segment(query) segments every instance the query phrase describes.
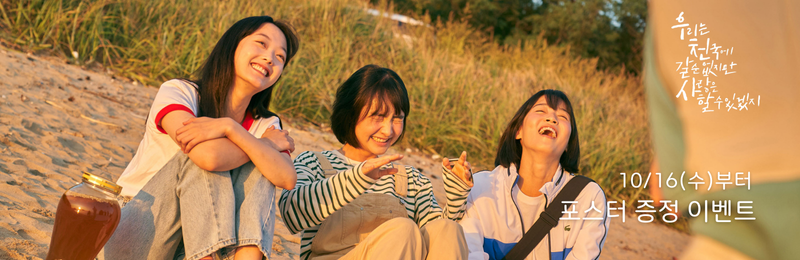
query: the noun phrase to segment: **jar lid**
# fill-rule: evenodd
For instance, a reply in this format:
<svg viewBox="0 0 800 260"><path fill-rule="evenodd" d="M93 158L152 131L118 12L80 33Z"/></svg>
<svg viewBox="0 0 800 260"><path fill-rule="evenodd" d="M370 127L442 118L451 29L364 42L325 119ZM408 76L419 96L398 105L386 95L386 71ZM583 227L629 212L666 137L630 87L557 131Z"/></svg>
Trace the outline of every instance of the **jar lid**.
<svg viewBox="0 0 800 260"><path fill-rule="evenodd" d="M82 176L83 180L84 180L92 184L97 185L108 190L112 192L116 195L119 195L122 189L122 187L114 183L103 178L90 173L84 171Z"/></svg>

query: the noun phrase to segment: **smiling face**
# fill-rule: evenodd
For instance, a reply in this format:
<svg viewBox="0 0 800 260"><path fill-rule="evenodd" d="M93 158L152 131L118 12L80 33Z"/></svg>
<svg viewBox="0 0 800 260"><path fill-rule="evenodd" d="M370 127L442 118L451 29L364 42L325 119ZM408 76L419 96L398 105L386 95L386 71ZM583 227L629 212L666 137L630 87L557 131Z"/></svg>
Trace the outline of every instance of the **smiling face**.
<svg viewBox="0 0 800 260"><path fill-rule="evenodd" d="M287 45L286 38L282 31L275 25L271 23L265 23L251 34L243 38L239 43L235 53L234 64L236 78L235 76L234 86L251 87L254 94L271 87L280 77L284 68L287 55L286 47Z"/></svg>
<svg viewBox="0 0 800 260"><path fill-rule="evenodd" d="M378 99L373 99L372 105L364 107L365 112L363 112L355 127L355 136L359 143L359 149L368 157L373 157L384 154L388 149L392 145L398 140L403 131L404 121L405 114L401 111L395 115L395 110L392 105L380 104Z"/></svg>
<svg viewBox="0 0 800 260"><path fill-rule="evenodd" d="M542 96L536 102L526 115L522 125L514 138L519 139L523 149L523 153L528 152L539 153L558 158L563 154L567 147L572 131L570 115L567 111L567 107L563 101L559 102L555 109L551 108L547 103L546 97Z"/></svg>

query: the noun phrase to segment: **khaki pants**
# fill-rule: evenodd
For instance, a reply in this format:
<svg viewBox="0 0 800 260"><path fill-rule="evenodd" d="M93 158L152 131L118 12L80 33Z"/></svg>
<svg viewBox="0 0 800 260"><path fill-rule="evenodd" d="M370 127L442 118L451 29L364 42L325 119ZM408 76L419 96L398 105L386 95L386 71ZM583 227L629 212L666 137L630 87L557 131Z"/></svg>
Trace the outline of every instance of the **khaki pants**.
<svg viewBox="0 0 800 260"><path fill-rule="evenodd" d="M462 228L458 223L448 219L440 219L427 223L422 229L418 228L415 222L408 218L395 218L382 224L372 232L359 244L344 256L339 259L346 260L373 259L406 259L410 260L423 259L466 259L468 250Z"/></svg>
<svg viewBox="0 0 800 260"><path fill-rule="evenodd" d="M463 231L459 224L451 220L445 219L440 219L428 222L421 230L414 221L408 217L406 208L401 200L388 194L370 193L364 193L326 218L321 225L311 245L310 259L319 260L346 259L407 259L411 260L422 259L467 259L468 249Z"/></svg>

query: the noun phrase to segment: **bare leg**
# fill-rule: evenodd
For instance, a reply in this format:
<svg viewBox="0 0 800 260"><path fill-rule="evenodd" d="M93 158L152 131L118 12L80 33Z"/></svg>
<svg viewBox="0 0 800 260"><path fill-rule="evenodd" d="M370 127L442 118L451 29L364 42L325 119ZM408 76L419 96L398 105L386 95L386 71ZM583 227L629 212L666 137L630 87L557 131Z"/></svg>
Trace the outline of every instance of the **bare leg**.
<svg viewBox="0 0 800 260"><path fill-rule="evenodd" d="M260 260L264 257L260 250L259 250L257 246L253 245L250 245L246 246L238 247L234 255L234 259L237 260Z"/></svg>

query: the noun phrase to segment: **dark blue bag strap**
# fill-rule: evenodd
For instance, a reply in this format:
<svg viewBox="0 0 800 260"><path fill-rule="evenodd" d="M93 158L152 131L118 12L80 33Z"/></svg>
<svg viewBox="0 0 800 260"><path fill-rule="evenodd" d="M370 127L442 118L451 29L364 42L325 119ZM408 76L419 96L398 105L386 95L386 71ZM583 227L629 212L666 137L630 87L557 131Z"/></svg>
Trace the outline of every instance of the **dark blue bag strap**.
<svg viewBox="0 0 800 260"><path fill-rule="evenodd" d="M580 175L575 175L556 196L553 201L541 214L539 218L523 236L522 238L506 255L502 260L521 260L528 256L532 250L536 247L550 230L556 226L563 213L564 206L568 204L563 201L574 201L586 185L594 181L587 177Z"/></svg>

